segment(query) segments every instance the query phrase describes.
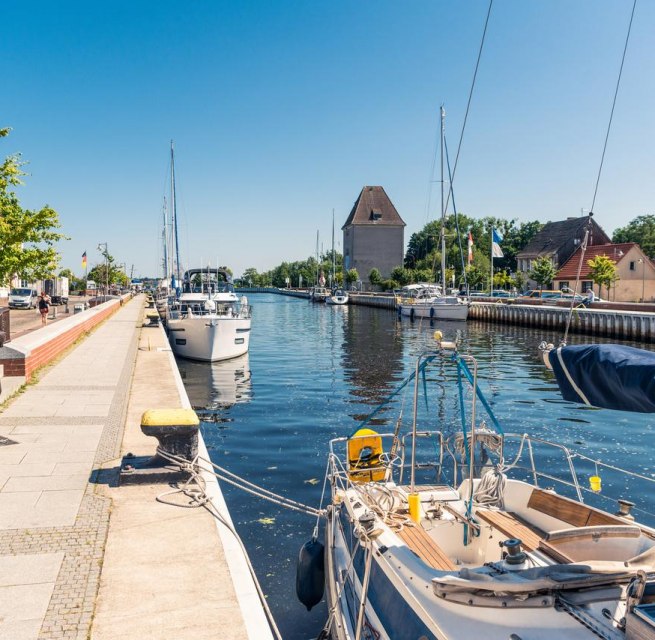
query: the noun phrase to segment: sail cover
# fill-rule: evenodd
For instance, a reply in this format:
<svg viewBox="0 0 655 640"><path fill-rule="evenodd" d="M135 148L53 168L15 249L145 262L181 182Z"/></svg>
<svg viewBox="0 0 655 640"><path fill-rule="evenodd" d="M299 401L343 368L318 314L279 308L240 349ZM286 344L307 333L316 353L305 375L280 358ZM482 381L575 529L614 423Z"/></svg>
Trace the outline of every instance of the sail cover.
<svg viewBox="0 0 655 640"><path fill-rule="evenodd" d="M647 413L655 412L655 353L622 345L603 344L603 345L564 346L549 352L549 359L564 399L593 406L617 410Z"/></svg>

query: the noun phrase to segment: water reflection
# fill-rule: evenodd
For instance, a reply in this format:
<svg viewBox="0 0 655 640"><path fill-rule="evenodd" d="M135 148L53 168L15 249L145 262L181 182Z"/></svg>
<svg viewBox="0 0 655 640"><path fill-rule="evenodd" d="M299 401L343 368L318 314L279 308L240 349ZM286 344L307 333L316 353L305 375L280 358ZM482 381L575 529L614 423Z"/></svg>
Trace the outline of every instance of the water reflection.
<svg viewBox="0 0 655 640"><path fill-rule="evenodd" d="M209 421L205 416L205 412L209 413L227 409L238 403L243 403L251 401L251 375L249 359L249 353L230 360L210 363L178 359L178 367L188 396L193 408L203 412L203 421Z"/></svg>
<svg viewBox="0 0 655 640"><path fill-rule="evenodd" d="M345 320L340 362L343 368L345 380L350 386L348 403L358 405L362 404L367 405L365 413L361 412L362 407L353 408L355 412L350 414L355 421L362 420L371 409L371 405L376 406L392 391L402 376L403 343L400 332L394 322L390 320L388 313L381 313L376 309L352 306ZM381 417L372 424L383 424Z"/></svg>
<svg viewBox="0 0 655 640"><path fill-rule="evenodd" d="M438 328L451 340L460 330L462 351L478 358L480 384L505 432L526 433L560 442L579 451L651 477L655 451L648 445L655 434L655 421L649 416L590 409L562 401L551 374L543 365L537 347L542 340L558 344L561 336L555 331L487 324L474 321L463 323L398 322L393 312L362 307L332 308L289 297L260 293L249 298L255 309L249 358L214 364L178 362L192 405L207 411L202 422L215 421L202 430L213 460L248 479L306 504L319 505L329 439L348 433L414 369L416 353L434 345L433 332ZM299 548L311 533L314 522L300 515L257 500L228 486L223 488L233 518L246 546L285 640L304 640L318 635L328 614L323 604L308 614L294 596L295 562ZM430 429L459 428L456 372L453 366L438 362L425 376L430 400L419 407ZM411 427L412 385L379 414L378 430L390 431L402 413L402 433ZM646 511L655 512L655 505L647 486L637 480L626 486L608 470L601 470L604 488L616 488ZM566 462L544 449L535 449L536 462L556 474L566 469ZM581 460L581 483L596 472L594 466ZM569 344L583 343L586 337L574 335ZM239 428L221 428L227 421Z"/></svg>

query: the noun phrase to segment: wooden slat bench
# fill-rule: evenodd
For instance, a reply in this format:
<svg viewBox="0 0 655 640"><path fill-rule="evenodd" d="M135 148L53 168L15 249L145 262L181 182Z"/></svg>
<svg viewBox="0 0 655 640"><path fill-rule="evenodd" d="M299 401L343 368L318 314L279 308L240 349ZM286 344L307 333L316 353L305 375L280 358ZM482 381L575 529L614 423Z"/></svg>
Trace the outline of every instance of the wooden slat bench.
<svg viewBox="0 0 655 640"><path fill-rule="evenodd" d="M528 502L527 506L540 512L563 521L575 527L606 525L625 525L626 521L571 499L539 489L534 489Z"/></svg>
<svg viewBox="0 0 655 640"><path fill-rule="evenodd" d="M422 527L414 525L408 525L396 533L405 543L420 559L433 568L445 571L455 571L457 568L435 541L429 535Z"/></svg>
<svg viewBox="0 0 655 640"><path fill-rule="evenodd" d="M484 509L477 509L475 515L476 518L484 521L505 535L509 538L517 538L521 540L524 548L529 551L533 551L538 548L540 543L545 536L545 532L524 521L516 513Z"/></svg>

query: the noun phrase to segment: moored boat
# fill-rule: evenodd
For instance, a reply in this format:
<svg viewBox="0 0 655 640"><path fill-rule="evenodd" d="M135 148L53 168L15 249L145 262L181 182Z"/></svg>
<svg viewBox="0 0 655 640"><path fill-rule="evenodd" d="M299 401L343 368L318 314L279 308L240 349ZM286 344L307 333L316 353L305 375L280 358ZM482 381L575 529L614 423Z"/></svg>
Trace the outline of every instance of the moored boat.
<svg viewBox="0 0 655 640"><path fill-rule="evenodd" d="M310 300L314 302L325 302L330 295L330 291L324 286L319 285L311 288L309 293L310 295Z"/></svg>
<svg viewBox="0 0 655 640"><path fill-rule="evenodd" d="M242 355L248 351L251 326L251 309L245 297L240 298L236 295L228 272L222 269L191 269L185 273L181 295L168 307L166 326L171 346L176 355L194 360L211 361L227 360Z"/></svg>
<svg viewBox="0 0 655 640"><path fill-rule="evenodd" d="M335 305L344 305L348 304L349 297L347 292L341 289L335 289L325 300L326 304Z"/></svg>
<svg viewBox="0 0 655 640"><path fill-rule="evenodd" d="M400 387L414 381L412 430L403 435L401 418L392 433L378 434L364 420L350 437L335 438L330 444L328 479L332 488L325 535L325 569L329 619L325 630L340 640L364 638L437 638L447 640L483 636L485 640L530 639L642 639L655 637L655 530L630 513L631 502L622 499L611 508L601 507L599 468L618 469L575 453L559 443L504 431L478 384L477 362L471 356L460 354L455 343L439 341L438 348L419 355L413 374ZM445 372L438 383L442 404L449 402L442 383L451 380L454 391L451 404L459 408L457 428L445 423L442 412L424 411L419 396L431 378L426 372L430 365L453 366L453 376ZM551 463L544 469L537 468L532 448L538 446L552 449ZM626 472L623 482L613 483L625 489L635 478L653 488L653 477ZM575 466L581 462L596 470L586 489ZM555 476L553 457L560 456L569 477ZM650 379L655 375L655 364L650 361ZM424 414L428 427L418 424Z"/></svg>
<svg viewBox="0 0 655 640"><path fill-rule="evenodd" d="M442 320L466 320L468 316L469 302L457 296L444 296L439 292L435 292L433 287L415 290L413 296L405 297L397 296L396 301L398 314L412 319L419 318L426 318Z"/></svg>

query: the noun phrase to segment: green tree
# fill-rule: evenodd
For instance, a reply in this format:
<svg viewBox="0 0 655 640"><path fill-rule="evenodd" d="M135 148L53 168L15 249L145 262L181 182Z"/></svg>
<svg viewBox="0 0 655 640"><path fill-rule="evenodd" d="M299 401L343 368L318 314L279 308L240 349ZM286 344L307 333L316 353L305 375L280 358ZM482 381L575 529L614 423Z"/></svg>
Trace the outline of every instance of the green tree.
<svg viewBox="0 0 655 640"><path fill-rule="evenodd" d="M18 154L7 156L0 166L0 285L7 285L13 276L18 275L27 280L35 280L48 277L56 272L60 257L55 248L56 242L68 238L54 230L60 227L57 211L46 205L38 210L28 210L21 207L13 188L22 184L21 177L26 175L21 168L24 164ZM0 138L6 137L11 129L0 129Z"/></svg>
<svg viewBox="0 0 655 640"><path fill-rule="evenodd" d="M413 273L413 277L415 282L429 282L433 280L433 272L429 269L416 269Z"/></svg>
<svg viewBox="0 0 655 640"><path fill-rule="evenodd" d="M395 266L391 272L390 277L397 282L402 286L404 286L412 282L413 276L413 271L402 266Z"/></svg>
<svg viewBox="0 0 655 640"><path fill-rule="evenodd" d="M369 273L368 278L371 285L380 285L383 279L380 271L376 268L372 268Z"/></svg>
<svg viewBox="0 0 655 640"><path fill-rule="evenodd" d="M525 278L522 272L518 271L514 274L512 279L512 283L515 288L520 292L522 292L524 288L526 283Z"/></svg>
<svg viewBox="0 0 655 640"><path fill-rule="evenodd" d="M509 287L513 284L513 280L507 272L503 271L500 271L496 273L495 272L493 280L494 287L502 288L505 289Z"/></svg>
<svg viewBox="0 0 655 640"><path fill-rule="evenodd" d="M398 289L400 285L399 284L398 282L392 279L385 279L381 284L382 287L384 291L393 291L394 289Z"/></svg>
<svg viewBox="0 0 655 640"><path fill-rule="evenodd" d="M620 243L633 242L638 243L647 256L652 258L655 257L655 215L650 214L636 217L624 227L615 230L612 239L613 243Z"/></svg>
<svg viewBox="0 0 655 640"><path fill-rule="evenodd" d="M260 279L261 277L255 268L251 267L246 269L243 273L242 277L242 281L249 286L255 287L260 286Z"/></svg>
<svg viewBox="0 0 655 640"><path fill-rule="evenodd" d="M589 276L595 284L599 285L599 297L601 294L601 287L604 286L607 288L607 296L609 299L609 292L612 284L619 280L619 276L616 267L616 262L604 255L599 255L587 261L587 263L590 269Z"/></svg>
<svg viewBox="0 0 655 640"><path fill-rule="evenodd" d="M543 256L536 259L533 263L533 267L529 274L530 278L536 281L541 290L547 285L551 284L556 274L556 270L550 258L546 256Z"/></svg>
<svg viewBox="0 0 655 640"><path fill-rule="evenodd" d="M118 285L125 286L129 280L126 274L117 265L113 256L109 254L106 245L101 253L105 261L94 266L88 273L88 279L94 281L99 289L104 291L108 285Z"/></svg>
<svg viewBox="0 0 655 640"><path fill-rule="evenodd" d="M68 278L69 284L69 290L81 290L86 288L85 281L82 279L75 276L71 269L66 268L59 272L59 277L64 277Z"/></svg>
<svg viewBox="0 0 655 640"><path fill-rule="evenodd" d="M359 280L359 275L356 269L352 268L347 271L346 276L346 282L351 285L355 283Z"/></svg>

